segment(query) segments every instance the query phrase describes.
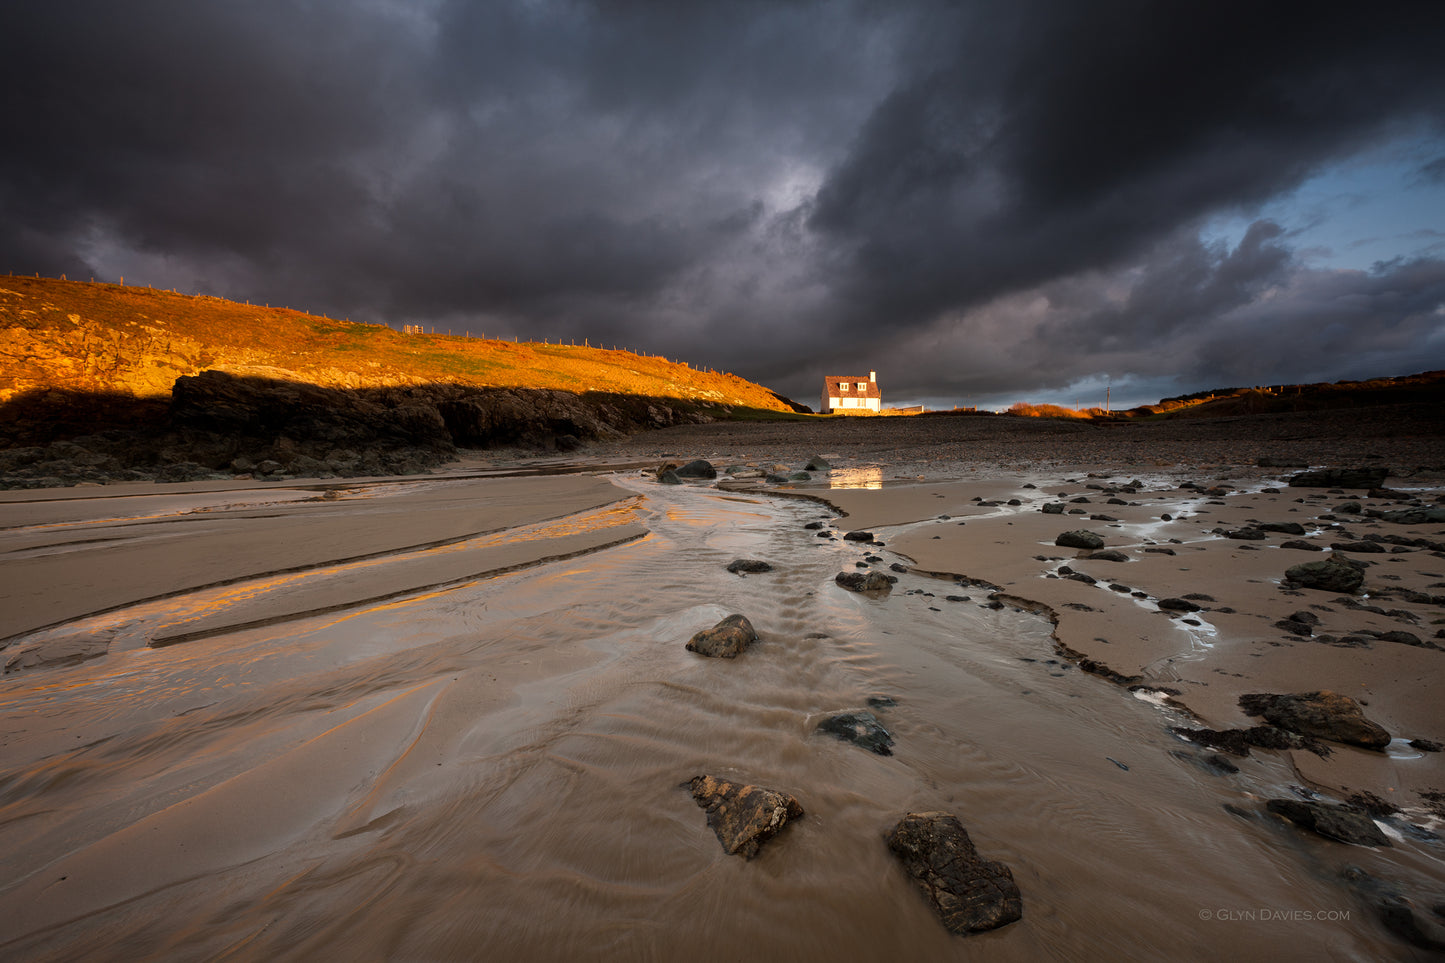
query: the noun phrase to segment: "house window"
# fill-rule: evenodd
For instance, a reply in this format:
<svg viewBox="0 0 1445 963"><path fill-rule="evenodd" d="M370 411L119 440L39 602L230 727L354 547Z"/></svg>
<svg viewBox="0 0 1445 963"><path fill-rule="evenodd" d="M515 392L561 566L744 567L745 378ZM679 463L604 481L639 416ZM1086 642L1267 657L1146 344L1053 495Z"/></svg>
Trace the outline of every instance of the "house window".
<svg viewBox="0 0 1445 963"><path fill-rule="evenodd" d="M845 392L849 390L849 383L844 382L840 384L841 391Z"/></svg>
<svg viewBox="0 0 1445 963"><path fill-rule="evenodd" d="M866 391L867 383L863 382L859 382L857 385L857 391Z"/></svg>

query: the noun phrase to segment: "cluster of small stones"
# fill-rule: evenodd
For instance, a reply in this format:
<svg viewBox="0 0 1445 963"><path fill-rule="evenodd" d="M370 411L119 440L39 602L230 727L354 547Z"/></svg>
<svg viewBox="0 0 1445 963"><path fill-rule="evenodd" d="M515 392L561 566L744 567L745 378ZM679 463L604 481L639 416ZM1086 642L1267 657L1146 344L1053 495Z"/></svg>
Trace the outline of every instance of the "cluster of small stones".
<svg viewBox="0 0 1445 963"><path fill-rule="evenodd" d="M1231 755L1248 755L1251 749L1303 749L1327 756L1332 742L1379 750L1390 743L1390 734L1367 718L1350 698L1327 692L1286 695L1259 694L1242 698L1245 710L1264 717L1265 724L1240 730L1175 729L1182 738ZM950 877L925 859L912 861L893 841L909 837L910 827L926 822L940 852L967 851L947 823L958 821L948 814L909 814L889 833L889 841L949 928L957 933L1003 925L1016 919L1010 901L1018 894L1006 866L997 874L973 853L961 863L970 866L967 883L942 884ZM1427 549L1440 554L1445 546L1412 537L1370 534L1359 539L1335 524L1338 540L1327 559L1290 565L1282 584L1287 591L1308 588L1345 595L1335 601L1353 608L1382 611L1351 598L1361 587L1367 563L1352 556ZM1375 821L1383 815L1355 799L1342 804L1305 798L1268 800L1265 810L1301 828L1335 841L1367 846L1391 845ZM894 739L873 711L849 711L826 716L814 729L881 755L892 754ZM1403 493L1371 490L1370 499L1396 499L1406 507L1383 511L1346 498L1325 521L1347 516L1410 524L1445 521L1445 507L1425 504ZM1280 548L1319 551L1322 547L1304 539L1309 531L1297 522L1253 522L1243 529L1215 529L1215 535L1247 543L1288 536ZM888 594L897 579L869 568L883 559L867 554L856 572L840 572L834 579L841 588L877 596ZM1059 533L1056 546L1078 550L1081 560L1128 562L1126 553L1106 548L1098 533L1075 529ZM1194 592L1182 597L1156 600L1160 611L1187 621L1215 599ZM821 537L871 546L882 544L868 531L835 532L822 521L808 524ZM1320 620L1312 612L1302 610L1276 624L1283 632L1309 637ZM1109 504L1127 505L1142 485L1136 481L1124 486L1087 486L1109 495ZM1375 638L1432 648L1439 647L1408 632L1374 633ZM1222 499L1233 491L1227 486L1185 482L1181 485L1213 499ZM1088 514L1092 509L1072 507L1069 502L1046 502L1041 509L1046 514ZM1221 755L1196 760L1218 774L1239 771ZM1101 665L1089 669L1130 687L1147 688L1137 678L1119 676ZM729 569L741 573L769 570L762 561L738 559ZM960 911L971 904L964 892L981 893L982 913ZM992 608L1022 602L993 591L989 603ZM1418 738L1410 743L1422 751L1440 751L1438 743ZM1095 581L1063 565L1056 576ZM1144 550L1173 554L1169 547L1152 545ZM1445 598L1423 597L1412 601L1440 604ZM1147 599L1145 594L1112 584L1108 586ZM758 474L771 482L788 480L786 476ZM1071 503L1088 505L1090 498L1079 495ZM1117 521L1096 512L1090 520ZM956 841L945 844L937 841L945 836ZM982 508L995 504L978 499ZM1333 484L1337 476L1321 476Z"/></svg>
<svg viewBox="0 0 1445 963"><path fill-rule="evenodd" d="M1022 897L1007 865L980 856L961 823L951 813L908 813L886 834L887 845L909 872L948 930L960 934L997 928L1022 918ZM685 783L726 853L750 860L791 821L802 817L805 809L795 796L781 790L730 781L704 773ZM814 729L879 755L891 756L895 739L874 713L897 706L893 697L879 695L868 698L869 710L847 711L824 716ZM684 647L700 656L735 659L759 639L753 625L743 614L733 614L694 634ZM838 574L836 582L846 590L884 596L898 579L880 572ZM682 477L706 478L707 462L665 467L658 472L662 483L680 483ZM735 559L726 569L741 576L771 572L774 566L759 559ZM880 545L870 532L846 532L843 540L870 546ZM832 538L823 521L806 526ZM868 555L875 563L883 560L877 555ZM668 482L669 473L679 481Z"/></svg>

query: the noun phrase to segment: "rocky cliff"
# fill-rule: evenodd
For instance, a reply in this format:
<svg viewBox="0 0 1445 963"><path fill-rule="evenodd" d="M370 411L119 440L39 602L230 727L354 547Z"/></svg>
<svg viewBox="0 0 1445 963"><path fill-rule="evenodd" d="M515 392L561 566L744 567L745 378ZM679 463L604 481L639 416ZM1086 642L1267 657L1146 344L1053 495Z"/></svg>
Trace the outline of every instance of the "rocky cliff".
<svg viewBox="0 0 1445 963"><path fill-rule="evenodd" d="M790 413L794 406L767 389L733 376L617 349L494 341L456 336L404 335L386 327L320 318L292 311L113 285L0 277L0 486L27 487L151 478L178 480L246 473L268 477L416 472L453 458L457 448L523 447L566 451L587 441L650 428L729 417L737 407Z"/></svg>

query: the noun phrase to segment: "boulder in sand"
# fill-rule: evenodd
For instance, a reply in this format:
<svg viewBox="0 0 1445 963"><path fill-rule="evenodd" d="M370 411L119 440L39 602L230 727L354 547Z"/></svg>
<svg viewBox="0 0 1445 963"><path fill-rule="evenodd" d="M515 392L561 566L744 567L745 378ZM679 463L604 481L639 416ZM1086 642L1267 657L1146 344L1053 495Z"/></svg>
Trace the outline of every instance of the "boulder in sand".
<svg viewBox="0 0 1445 963"><path fill-rule="evenodd" d="M1367 814L1348 807L1290 799L1272 799L1267 802L1268 811L1284 817L1297 825L1330 839L1357 845L1390 847L1390 841Z"/></svg>
<svg viewBox="0 0 1445 963"><path fill-rule="evenodd" d="M1120 551L1112 549L1104 549L1106 550L1095 551L1083 557L1087 560L1094 560L1114 562L1119 563L1128 562L1129 558L1126 554Z"/></svg>
<svg viewBox="0 0 1445 963"><path fill-rule="evenodd" d="M957 817L943 812L908 813L887 836L888 846L923 890L948 930L960 934L997 928L1022 918L1022 896L1007 864L982 858Z"/></svg>
<svg viewBox="0 0 1445 963"><path fill-rule="evenodd" d="M1445 506L1432 506L1428 507L1410 508L1385 512L1379 515L1381 519L1398 524L1407 524L1411 525L1432 524L1445 522Z"/></svg>
<svg viewBox="0 0 1445 963"><path fill-rule="evenodd" d="M727 571L736 574L754 574L772 571L773 567L770 563L760 560L739 558L730 563L727 567Z"/></svg>
<svg viewBox="0 0 1445 963"><path fill-rule="evenodd" d="M696 633L686 645L686 649L708 657L727 658L734 658L759 637L748 619L740 614L733 614L718 622L714 627Z"/></svg>
<svg viewBox="0 0 1445 963"><path fill-rule="evenodd" d="M831 734L841 740L848 741L879 755L892 755L893 738L872 713L864 711L842 713L829 717L819 724L818 731Z"/></svg>
<svg viewBox="0 0 1445 963"><path fill-rule="evenodd" d="M699 459L688 463L677 470L677 475L682 478L691 478L714 479L718 474L714 466L708 461Z"/></svg>
<svg viewBox="0 0 1445 963"><path fill-rule="evenodd" d="M1326 690L1293 694L1277 694L1259 693L1239 696L1239 706L1249 715L1260 716L1273 725L1300 734L1375 750L1383 750L1391 740L1389 732L1376 723L1366 718L1361 708L1352 698Z"/></svg>
<svg viewBox="0 0 1445 963"><path fill-rule="evenodd" d="M1289 567L1285 574L1285 578L1299 586L1338 594L1352 594L1358 591L1363 583L1364 577L1361 569L1344 560L1336 558L1329 558L1319 561L1302 563Z"/></svg>
<svg viewBox="0 0 1445 963"><path fill-rule="evenodd" d="M730 782L708 775L699 775L686 783L698 805L706 809L707 823L714 831L726 853L751 859L757 855L762 844L772 838L790 821L804 815L804 810L794 797L776 790Z"/></svg>
<svg viewBox="0 0 1445 963"><path fill-rule="evenodd" d="M1055 545L1059 547L1066 547L1094 551L1104 548L1104 541L1098 534L1085 530L1075 530L1062 533L1056 538Z"/></svg>
<svg viewBox="0 0 1445 963"><path fill-rule="evenodd" d="M1381 487L1388 473L1386 468L1330 468L1296 474L1289 481L1290 487L1337 488L1367 489Z"/></svg>
<svg viewBox="0 0 1445 963"><path fill-rule="evenodd" d="M855 592L887 592L891 590L894 579L879 572L870 572L866 573L856 572L851 573L841 572L835 576L835 582L844 589Z"/></svg>
<svg viewBox="0 0 1445 963"><path fill-rule="evenodd" d="M831 467L829 462L819 455L814 455L809 459L804 468L807 472L817 472L828 471Z"/></svg>

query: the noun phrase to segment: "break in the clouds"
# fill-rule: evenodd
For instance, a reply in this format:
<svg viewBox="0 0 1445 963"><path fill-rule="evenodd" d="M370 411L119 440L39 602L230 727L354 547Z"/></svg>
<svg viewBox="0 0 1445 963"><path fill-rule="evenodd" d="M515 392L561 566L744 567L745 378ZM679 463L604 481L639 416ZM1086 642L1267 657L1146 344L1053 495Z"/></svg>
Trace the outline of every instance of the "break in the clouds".
<svg viewBox="0 0 1445 963"><path fill-rule="evenodd" d="M1445 57L1445 7L1396 3L1345 11L1336 5L1025 2L728 2L383 0L193 4L140 0L17 5L0 40L6 138L0 149L0 271L114 279L284 304L339 316L549 339L590 338L734 371L806 401L824 374L878 370L890 402L1084 401L1101 384L1129 402L1211 387L1406 373L1445 366Z"/></svg>

